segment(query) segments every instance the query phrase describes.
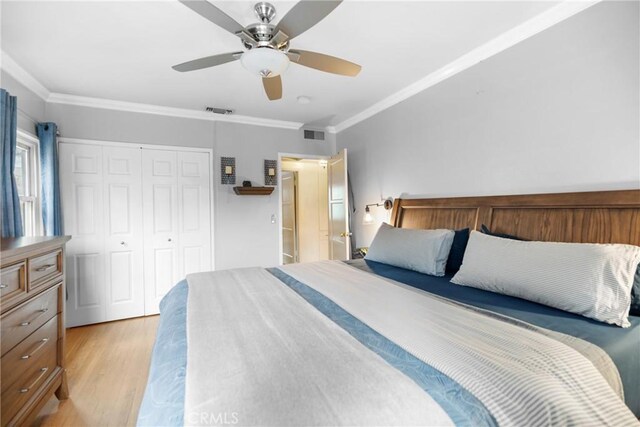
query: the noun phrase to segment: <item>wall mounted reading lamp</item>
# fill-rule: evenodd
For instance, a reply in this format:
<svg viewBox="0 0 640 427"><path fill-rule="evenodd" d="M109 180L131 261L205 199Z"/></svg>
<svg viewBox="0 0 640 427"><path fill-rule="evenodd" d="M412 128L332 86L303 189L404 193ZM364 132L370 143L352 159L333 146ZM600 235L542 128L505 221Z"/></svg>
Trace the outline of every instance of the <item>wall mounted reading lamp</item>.
<svg viewBox="0 0 640 427"><path fill-rule="evenodd" d="M372 214L371 215L370 207L373 206L378 207L383 206L385 210L389 210L392 209L393 205L393 201L390 197L381 203L367 204L365 207L365 214L363 219L363 223L366 224L371 224L374 222L374 218Z"/></svg>

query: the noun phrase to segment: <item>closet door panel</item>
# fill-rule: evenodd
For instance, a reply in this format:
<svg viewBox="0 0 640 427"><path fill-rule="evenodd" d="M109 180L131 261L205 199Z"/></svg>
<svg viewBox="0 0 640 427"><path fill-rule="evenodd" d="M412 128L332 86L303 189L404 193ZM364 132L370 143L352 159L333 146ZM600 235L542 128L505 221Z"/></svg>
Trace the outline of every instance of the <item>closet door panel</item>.
<svg viewBox="0 0 640 427"><path fill-rule="evenodd" d="M179 269L178 257L179 239L177 169L177 155L175 151L153 150L142 149L143 202L144 256L145 315L156 314L159 310L159 302L169 289L183 277Z"/></svg>
<svg viewBox="0 0 640 427"><path fill-rule="evenodd" d="M106 217L105 232L106 292L106 314L108 320L113 320L144 315L143 243L141 153L140 148L104 147L103 156L105 213Z"/></svg>
<svg viewBox="0 0 640 427"><path fill-rule="evenodd" d="M66 323L68 327L99 322L106 320L105 301L105 267L104 252L105 234L103 192L103 150L101 146L60 143L59 148L61 198L64 213L63 217L64 233L73 236L66 246L67 278L67 298Z"/></svg>
<svg viewBox="0 0 640 427"><path fill-rule="evenodd" d="M210 161L208 153L188 152L178 152L177 156L178 164L178 191L180 200L179 207L180 230L179 253L180 270L184 276L191 273L211 270L211 220Z"/></svg>

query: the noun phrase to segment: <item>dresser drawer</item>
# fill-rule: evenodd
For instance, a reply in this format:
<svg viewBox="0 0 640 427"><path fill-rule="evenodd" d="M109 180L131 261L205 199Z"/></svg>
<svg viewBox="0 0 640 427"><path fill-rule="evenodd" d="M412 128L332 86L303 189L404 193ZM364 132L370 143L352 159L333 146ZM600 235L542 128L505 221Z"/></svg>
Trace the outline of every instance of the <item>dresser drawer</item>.
<svg viewBox="0 0 640 427"><path fill-rule="evenodd" d="M60 284L59 284L37 296L7 313L0 320L0 339L1 355L5 354L57 314L58 310L58 295Z"/></svg>
<svg viewBox="0 0 640 427"><path fill-rule="evenodd" d="M57 363L57 351L56 346L51 346L44 351L27 370L22 371L18 380L13 384L3 388L1 396L1 421L2 425L6 425L18 412L21 408L56 371Z"/></svg>
<svg viewBox="0 0 640 427"><path fill-rule="evenodd" d="M24 261L19 263L5 267L0 270L0 297L2 305L3 305L13 299L22 295L26 292L26 264Z"/></svg>
<svg viewBox="0 0 640 427"><path fill-rule="evenodd" d="M37 257L30 258L28 262L29 264L29 292L51 279L62 274L63 263L61 250L57 250Z"/></svg>
<svg viewBox="0 0 640 427"><path fill-rule="evenodd" d="M24 377L22 373L31 370L34 365L42 354L46 353L52 348L57 348L58 334L58 315L54 317L2 357L0 362L2 383L1 387L3 391L14 384L19 378Z"/></svg>

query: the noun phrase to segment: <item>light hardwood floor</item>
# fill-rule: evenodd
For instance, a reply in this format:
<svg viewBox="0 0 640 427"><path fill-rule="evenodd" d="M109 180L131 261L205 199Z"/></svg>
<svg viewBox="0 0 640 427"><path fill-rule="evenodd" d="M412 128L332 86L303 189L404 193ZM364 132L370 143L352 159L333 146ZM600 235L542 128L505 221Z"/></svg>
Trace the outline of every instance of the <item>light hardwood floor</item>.
<svg viewBox="0 0 640 427"><path fill-rule="evenodd" d="M135 425L138 411L146 383L151 353L160 316L151 316L67 329L66 341L67 372L70 389L70 399L60 402L54 397L47 403L34 423L35 426L115 426L119 427Z"/></svg>

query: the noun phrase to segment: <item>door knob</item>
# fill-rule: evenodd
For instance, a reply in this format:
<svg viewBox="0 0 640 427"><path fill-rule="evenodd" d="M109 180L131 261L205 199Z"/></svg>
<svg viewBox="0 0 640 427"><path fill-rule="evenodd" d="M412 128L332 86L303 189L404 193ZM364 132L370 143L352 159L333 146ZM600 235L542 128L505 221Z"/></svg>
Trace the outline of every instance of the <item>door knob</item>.
<svg viewBox="0 0 640 427"><path fill-rule="evenodd" d="M126 242L125 241L121 241L120 244L120 245L125 246L126 244Z"/></svg>
<svg viewBox="0 0 640 427"><path fill-rule="evenodd" d="M168 242L171 242L173 240L170 238L168 238Z"/></svg>
<svg viewBox="0 0 640 427"><path fill-rule="evenodd" d="M339 236L344 237L349 237L353 234L350 232L343 232L339 234L341 235Z"/></svg>

